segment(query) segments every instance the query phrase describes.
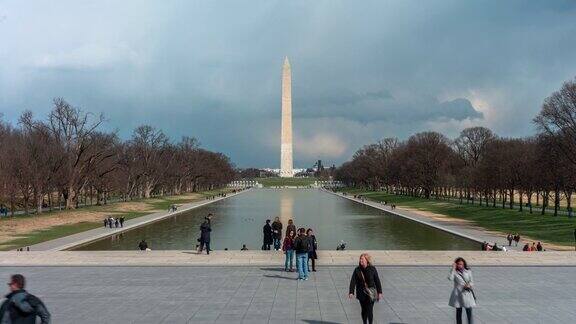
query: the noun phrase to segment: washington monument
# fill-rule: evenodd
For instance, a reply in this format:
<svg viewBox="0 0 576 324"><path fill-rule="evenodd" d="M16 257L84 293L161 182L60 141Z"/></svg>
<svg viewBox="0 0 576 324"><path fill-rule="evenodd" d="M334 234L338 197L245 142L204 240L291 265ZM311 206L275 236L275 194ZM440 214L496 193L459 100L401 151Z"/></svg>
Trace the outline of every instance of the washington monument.
<svg viewBox="0 0 576 324"><path fill-rule="evenodd" d="M287 56L284 61L282 75L282 102L281 107L282 111L281 126L281 164L280 177L294 177L293 168L293 153L292 130L292 111L291 88L291 68Z"/></svg>

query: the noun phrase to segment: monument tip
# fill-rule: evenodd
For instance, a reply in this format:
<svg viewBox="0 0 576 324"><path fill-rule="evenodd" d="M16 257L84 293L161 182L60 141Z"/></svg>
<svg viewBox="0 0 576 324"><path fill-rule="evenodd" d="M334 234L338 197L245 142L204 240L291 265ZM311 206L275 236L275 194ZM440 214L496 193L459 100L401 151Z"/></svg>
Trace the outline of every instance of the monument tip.
<svg viewBox="0 0 576 324"><path fill-rule="evenodd" d="M285 56L284 65L288 65L289 66L290 65L289 60L287 56Z"/></svg>

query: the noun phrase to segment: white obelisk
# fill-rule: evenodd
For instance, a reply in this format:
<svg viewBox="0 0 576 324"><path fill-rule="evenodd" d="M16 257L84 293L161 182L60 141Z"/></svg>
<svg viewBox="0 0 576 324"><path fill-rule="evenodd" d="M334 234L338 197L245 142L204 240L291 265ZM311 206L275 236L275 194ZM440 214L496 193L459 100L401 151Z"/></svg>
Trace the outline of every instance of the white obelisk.
<svg viewBox="0 0 576 324"><path fill-rule="evenodd" d="M291 68L287 56L284 61L282 75L282 103L281 107L282 111L281 128L281 164L280 177L293 177L293 154L292 131L292 111L291 88Z"/></svg>

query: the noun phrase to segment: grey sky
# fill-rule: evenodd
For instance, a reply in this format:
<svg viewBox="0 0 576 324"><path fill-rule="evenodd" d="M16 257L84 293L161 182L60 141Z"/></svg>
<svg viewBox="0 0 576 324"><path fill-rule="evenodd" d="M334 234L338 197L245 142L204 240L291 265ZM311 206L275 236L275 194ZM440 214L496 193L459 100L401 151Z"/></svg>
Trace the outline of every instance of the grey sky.
<svg viewBox="0 0 576 324"><path fill-rule="evenodd" d="M525 136L535 132L531 121L546 96L576 75L576 1L566 1L314 1L0 1L0 110L6 120L15 121L23 109L30 109L40 118L46 114L54 97L61 97L86 110L104 113L109 120L106 127L127 138L134 127L146 123L161 128L175 140L184 135L197 137L205 147L227 153L238 166L277 167L279 163L280 81L283 58L289 55L293 74L295 161L297 167L309 167L318 158L337 164L349 158L358 147L388 136L405 137L417 131L436 130L452 137L466 126L485 125L503 136Z"/></svg>

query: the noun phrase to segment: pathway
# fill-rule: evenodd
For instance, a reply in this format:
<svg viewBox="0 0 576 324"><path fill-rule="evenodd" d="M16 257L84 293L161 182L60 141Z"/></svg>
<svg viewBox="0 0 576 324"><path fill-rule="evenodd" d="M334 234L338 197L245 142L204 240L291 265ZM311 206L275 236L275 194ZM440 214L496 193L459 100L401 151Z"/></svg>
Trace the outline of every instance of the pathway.
<svg viewBox="0 0 576 324"><path fill-rule="evenodd" d="M319 267L318 272L312 273L309 281L296 281L295 274L282 272L276 267L258 267L147 267L143 268L123 267L37 267L15 268L0 267L0 278L6 281L10 274L21 273L28 278L28 290L42 298L52 314L54 323L64 324L117 323L251 323L306 323L310 324L361 323L359 302L347 298L349 280L353 267ZM475 323L522 323L576 323L576 283L573 279L576 274L575 267L473 267L479 307L474 309ZM454 312L447 304L452 285L447 279L448 267L380 267L379 271L384 291L384 299L375 305L375 319L380 323L454 323Z"/></svg>
<svg viewBox="0 0 576 324"><path fill-rule="evenodd" d="M228 193L226 197L220 197L210 200L207 199L186 204L179 206L177 211L173 212L163 211L154 213L128 220L124 223L124 227L120 228L108 228L102 227L56 239L29 246L31 251L53 251L64 250L93 241L149 224L178 214L186 212L192 209L204 206L221 200L226 199L250 190L250 189L234 193Z"/></svg>

